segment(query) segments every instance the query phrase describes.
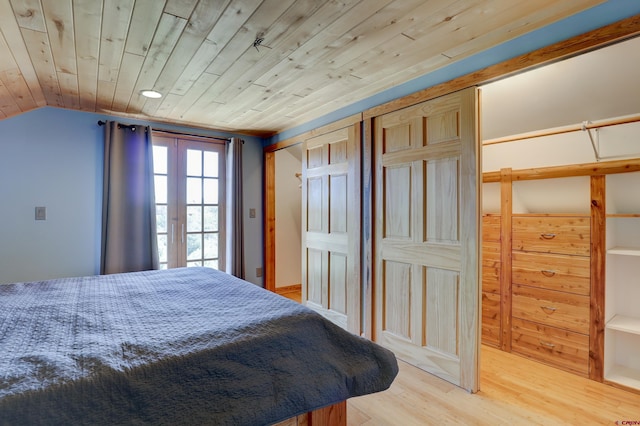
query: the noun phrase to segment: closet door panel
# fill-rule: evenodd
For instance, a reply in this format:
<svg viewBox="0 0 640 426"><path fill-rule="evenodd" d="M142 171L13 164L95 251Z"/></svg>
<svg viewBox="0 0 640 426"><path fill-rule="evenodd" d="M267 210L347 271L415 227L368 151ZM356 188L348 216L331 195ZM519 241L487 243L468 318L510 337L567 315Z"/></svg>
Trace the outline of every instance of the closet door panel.
<svg viewBox="0 0 640 426"><path fill-rule="evenodd" d="M476 128L477 94L475 89L469 89L375 118L376 227L375 232L375 340L393 350L399 358L471 391L476 391L478 384L478 349L480 332L479 237L477 132Z"/></svg>
<svg viewBox="0 0 640 426"><path fill-rule="evenodd" d="M361 334L361 301L360 260L360 191L359 124L310 138L304 142L302 164L302 244L303 248L302 269L302 302L340 326L357 334Z"/></svg>

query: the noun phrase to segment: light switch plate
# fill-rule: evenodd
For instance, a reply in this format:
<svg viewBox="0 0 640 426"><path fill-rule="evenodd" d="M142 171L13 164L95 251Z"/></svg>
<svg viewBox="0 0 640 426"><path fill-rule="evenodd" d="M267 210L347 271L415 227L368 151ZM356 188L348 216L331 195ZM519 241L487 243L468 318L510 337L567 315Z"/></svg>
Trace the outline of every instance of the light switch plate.
<svg viewBox="0 0 640 426"><path fill-rule="evenodd" d="M35 220L46 220L46 207L42 206L35 208Z"/></svg>
<svg viewBox="0 0 640 426"><path fill-rule="evenodd" d="M254 208L250 208L249 211L249 217L251 218L255 218L256 216L256 209Z"/></svg>

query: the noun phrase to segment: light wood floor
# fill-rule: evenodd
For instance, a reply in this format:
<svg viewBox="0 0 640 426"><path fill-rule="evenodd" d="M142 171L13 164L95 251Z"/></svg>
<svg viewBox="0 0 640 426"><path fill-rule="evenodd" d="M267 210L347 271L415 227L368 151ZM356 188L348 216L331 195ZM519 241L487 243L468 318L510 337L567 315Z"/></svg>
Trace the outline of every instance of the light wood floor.
<svg viewBox="0 0 640 426"><path fill-rule="evenodd" d="M640 424L640 394L628 392L584 378L508 353L486 346L481 347L481 391L473 395L453 385L401 361L399 374L390 388L385 392L349 399L347 406L347 426L445 425L593 425L636 424ZM294 291L282 295L300 302L300 295Z"/></svg>
<svg viewBox="0 0 640 426"><path fill-rule="evenodd" d="M400 373L390 388L385 392L349 399L347 406L347 422L349 426L364 425L440 425L444 424L475 425L611 425L625 421L640 422L640 394L628 392L549 367L533 361L483 345L481 352L481 390L476 394L472 394L400 361Z"/></svg>

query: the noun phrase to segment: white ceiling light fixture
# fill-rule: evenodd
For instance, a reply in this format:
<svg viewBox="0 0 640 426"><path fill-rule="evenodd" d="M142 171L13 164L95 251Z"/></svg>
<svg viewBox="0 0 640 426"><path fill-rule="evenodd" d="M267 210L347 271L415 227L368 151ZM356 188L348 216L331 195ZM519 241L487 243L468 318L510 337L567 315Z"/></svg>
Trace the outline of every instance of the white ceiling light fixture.
<svg viewBox="0 0 640 426"><path fill-rule="evenodd" d="M161 93L154 90L142 90L140 94L148 98L152 98L155 99L163 97Z"/></svg>

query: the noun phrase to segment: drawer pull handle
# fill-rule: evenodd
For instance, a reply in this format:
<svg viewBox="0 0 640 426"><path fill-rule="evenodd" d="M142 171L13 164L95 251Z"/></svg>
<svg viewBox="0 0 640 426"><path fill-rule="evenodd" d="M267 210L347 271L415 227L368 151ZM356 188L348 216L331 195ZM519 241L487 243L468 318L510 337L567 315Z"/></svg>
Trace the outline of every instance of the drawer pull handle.
<svg viewBox="0 0 640 426"><path fill-rule="evenodd" d="M540 340L540 344L543 346L547 347L551 349L555 348L556 345L552 343L541 341Z"/></svg>
<svg viewBox="0 0 640 426"><path fill-rule="evenodd" d="M541 273L546 276L548 277L552 277L557 273L553 270L541 270Z"/></svg>
<svg viewBox="0 0 640 426"><path fill-rule="evenodd" d="M558 309L556 307L548 306L541 306L541 309L544 311L549 311L554 312Z"/></svg>
<svg viewBox="0 0 640 426"><path fill-rule="evenodd" d="M547 239L552 239L557 235L554 233L543 233L539 235L542 237L540 238Z"/></svg>

